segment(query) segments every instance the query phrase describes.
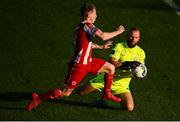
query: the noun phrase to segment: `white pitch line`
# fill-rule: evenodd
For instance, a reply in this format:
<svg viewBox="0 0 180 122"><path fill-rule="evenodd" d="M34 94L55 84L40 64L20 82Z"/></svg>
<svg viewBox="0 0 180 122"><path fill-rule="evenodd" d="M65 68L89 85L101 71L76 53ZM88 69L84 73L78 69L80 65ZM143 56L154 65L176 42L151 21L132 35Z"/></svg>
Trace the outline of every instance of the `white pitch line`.
<svg viewBox="0 0 180 122"><path fill-rule="evenodd" d="M180 7L172 0L164 0L164 2L166 2L170 7L174 9L176 13L180 16Z"/></svg>

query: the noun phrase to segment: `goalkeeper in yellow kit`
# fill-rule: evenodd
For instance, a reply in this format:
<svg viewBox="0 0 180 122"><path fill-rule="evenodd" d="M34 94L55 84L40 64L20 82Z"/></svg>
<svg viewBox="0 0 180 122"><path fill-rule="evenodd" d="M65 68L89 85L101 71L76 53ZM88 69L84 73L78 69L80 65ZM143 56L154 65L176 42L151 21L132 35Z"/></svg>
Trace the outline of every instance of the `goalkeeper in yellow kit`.
<svg viewBox="0 0 180 122"><path fill-rule="evenodd" d="M129 111L133 111L134 107L134 103L132 95L129 89L129 84L132 78L131 71L132 68L134 68L142 63L143 65L145 62L145 53L142 48L140 48L137 44L139 43L140 39L140 30L137 28L131 28L127 42L125 42L117 43L114 49L113 48L113 52L110 56L110 62L115 65L116 69L115 77L114 78L111 88L112 93L117 96L119 96L122 98L122 102L121 103L123 108L125 108ZM82 87L82 89L79 89L78 92L80 95L84 95L94 91L99 91L103 90L104 84L104 74L101 74L91 80L90 81L90 82Z"/></svg>

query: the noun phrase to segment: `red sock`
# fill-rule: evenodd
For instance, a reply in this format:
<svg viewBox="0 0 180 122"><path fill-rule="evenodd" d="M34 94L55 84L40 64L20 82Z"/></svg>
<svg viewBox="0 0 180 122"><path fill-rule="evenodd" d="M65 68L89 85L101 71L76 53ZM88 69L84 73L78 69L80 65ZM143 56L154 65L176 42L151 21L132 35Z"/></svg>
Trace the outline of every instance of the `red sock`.
<svg viewBox="0 0 180 122"><path fill-rule="evenodd" d="M114 76L114 74L105 74L104 78L105 84L105 91L110 91L112 83Z"/></svg>
<svg viewBox="0 0 180 122"><path fill-rule="evenodd" d="M104 90L103 99L106 99L111 100L115 102L120 102L121 100L121 99L113 95L112 95L111 91L111 87L114 76L114 74L105 74L104 80L105 82Z"/></svg>
<svg viewBox="0 0 180 122"><path fill-rule="evenodd" d="M43 96L42 94L43 100L56 99L61 97L62 95L62 93L60 89L59 88L55 88L55 89L49 91L45 94Z"/></svg>

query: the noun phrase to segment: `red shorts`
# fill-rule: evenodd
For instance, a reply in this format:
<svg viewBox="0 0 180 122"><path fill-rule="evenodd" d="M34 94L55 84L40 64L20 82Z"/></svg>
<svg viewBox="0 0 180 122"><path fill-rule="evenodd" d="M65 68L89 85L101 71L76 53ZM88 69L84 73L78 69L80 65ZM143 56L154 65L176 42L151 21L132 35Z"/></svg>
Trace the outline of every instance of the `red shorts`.
<svg viewBox="0 0 180 122"><path fill-rule="evenodd" d="M92 58L92 62L90 62L90 63L86 65L82 64L78 64L76 63L70 68L72 69L68 71L70 72L69 74L71 75L67 75L69 76L65 79L68 81L65 81L66 85L66 88L76 88L82 79L84 78L87 73L91 73L92 74L97 75L98 72L100 68L104 65L106 61L105 61L101 59L96 58Z"/></svg>

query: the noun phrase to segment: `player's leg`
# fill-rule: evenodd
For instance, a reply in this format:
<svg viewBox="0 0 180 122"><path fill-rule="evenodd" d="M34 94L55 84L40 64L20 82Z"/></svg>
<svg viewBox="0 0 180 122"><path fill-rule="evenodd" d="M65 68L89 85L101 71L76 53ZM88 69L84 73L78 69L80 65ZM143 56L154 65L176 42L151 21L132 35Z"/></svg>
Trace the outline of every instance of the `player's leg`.
<svg viewBox="0 0 180 122"><path fill-rule="evenodd" d="M27 105L26 107L28 111L33 111L31 110L37 107L37 106L41 104L43 100L46 100L59 98L63 96L61 89L57 88L53 89L44 94L42 94L32 93L31 100ZM68 73L64 81L65 85L70 77L72 68L73 68L73 64L71 63L69 63L68 68Z"/></svg>
<svg viewBox="0 0 180 122"><path fill-rule="evenodd" d="M81 65L77 65L77 64L72 67L70 72L71 72L68 76L70 77L65 79L69 80L67 82L66 80L65 88L61 93L61 90L57 88L50 91L43 95L44 100L52 99L61 98L59 97L69 96L72 92L78 85L80 82L88 72L88 66Z"/></svg>
<svg viewBox="0 0 180 122"><path fill-rule="evenodd" d="M73 91L79 84L80 82L85 76L89 71L89 66L87 65L75 65L75 67L74 67L69 79L66 85L64 90L62 91L62 95L65 96L69 96Z"/></svg>
<svg viewBox="0 0 180 122"><path fill-rule="evenodd" d="M91 81L86 84L80 87L77 92L79 95L85 95L90 93L93 92L102 91L100 90L104 88L104 74L100 74L94 78L90 80Z"/></svg>
<svg viewBox="0 0 180 122"><path fill-rule="evenodd" d="M28 111L32 111L32 109L36 108L38 105L42 103L42 97L36 93L32 93L31 97L31 101L28 103L26 107Z"/></svg>
<svg viewBox="0 0 180 122"><path fill-rule="evenodd" d="M127 92L120 94L120 95L122 99L122 103L121 103L123 108L124 108L129 111L133 111L134 107L134 103L133 98L131 92Z"/></svg>
<svg viewBox="0 0 180 122"><path fill-rule="evenodd" d="M42 95L40 96L42 96L42 100L56 99L61 97L62 96L62 92L60 88L56 88L54 89L53 89Z"/></svg>
<svg viewBox="0 0 180 122"><path fill-rule="evenodd" d="M94 72L99 73L105 73L104 79L105 83L104 91L103 95L103 99L106 99L111 100L116 102L120 102L121 100L121 99L113 95L112 95L111 91L111 87L114 75L115 70L115 66L107 62L106 62L103 60L95 58L93 58L91 68L91 72L94 73L92 72L96 73Z"/></svg>
<svg viewBox="0 0 180 122"><path fill-rule="evenodd" d="M69 96L72 92L78 85L80 82L88 72L88 66L80 65L77 64L73 66L70 71L71 72L68 76L67 81L65 81L66 85L65 83L65 87L63 91L61 93L60 91L62 90L58 89L55 89L48 92L44 95L43 96L45 100L52 99L61 98L59 97Z"/></svg>
<svg viewBox="0 0 180 122"><path fill-rule="evenodd" d="M105 83L103 97L102 95L103 99L111 100L116 102L120 102L121 100L121 99L115 96L111 93L111 86L113 81L115 68L114 65L111 64L107 62L101 67L102 68L98 71L101 72L105 72L106 73L104 79Z"/></svg>
<svg viewBox="0 0 180 122"><path fill-rule="evenodd" d="M31 100L27 105L27 110L29 111L33 111L31 110L37 107L37 106L41 104L44 100L55 99L60 98L62 95L61 89L57 88L56 88L52 90L51 90L44 94L42 94L32 93Z"/></svg>
<svg viewBox="0 0 180 122"><path fill-rule="evenodd" d="M97 89L90 85L92 84L88 83L82 86L82 87L77 90L77 93L82 96L90 93L93 92L97 91Z"/></svg>
<svg viewBox="0 0 180 122"><path fill-rule="evenodd" d="M37 106L41 104L43 100L55 99L61 97L62 97L62 91L58 88L54 88L56 89L53 89L44 94L40 94L42 95L36 93L32 93L31 100L27 105L26 107L28 111L33 111L31 110L37 107ZM73 64L71 60L68 64L68 72L64 80L64 84L66 84L68 80L69 79L73 68Z"/></svg>
<svg viewBox="0 0 180 122"><path fill-rule="evenodd" d="M72 92L78 85L84 76L88 73L87 66L86 67L82 66L80 66L76 65L73 69L72 67L71 75L68 76L71 78L68 78L69 80L66 85L65 89L62 92L61 89L57 88L54 89L47 92L47 93L40 95L36 93L34 93L32 94L32 98L30 102L28 103L27 108L28 111L33 111L31 110L35 108L44 100L55 99L66 96L69 96Z"/></svg>

